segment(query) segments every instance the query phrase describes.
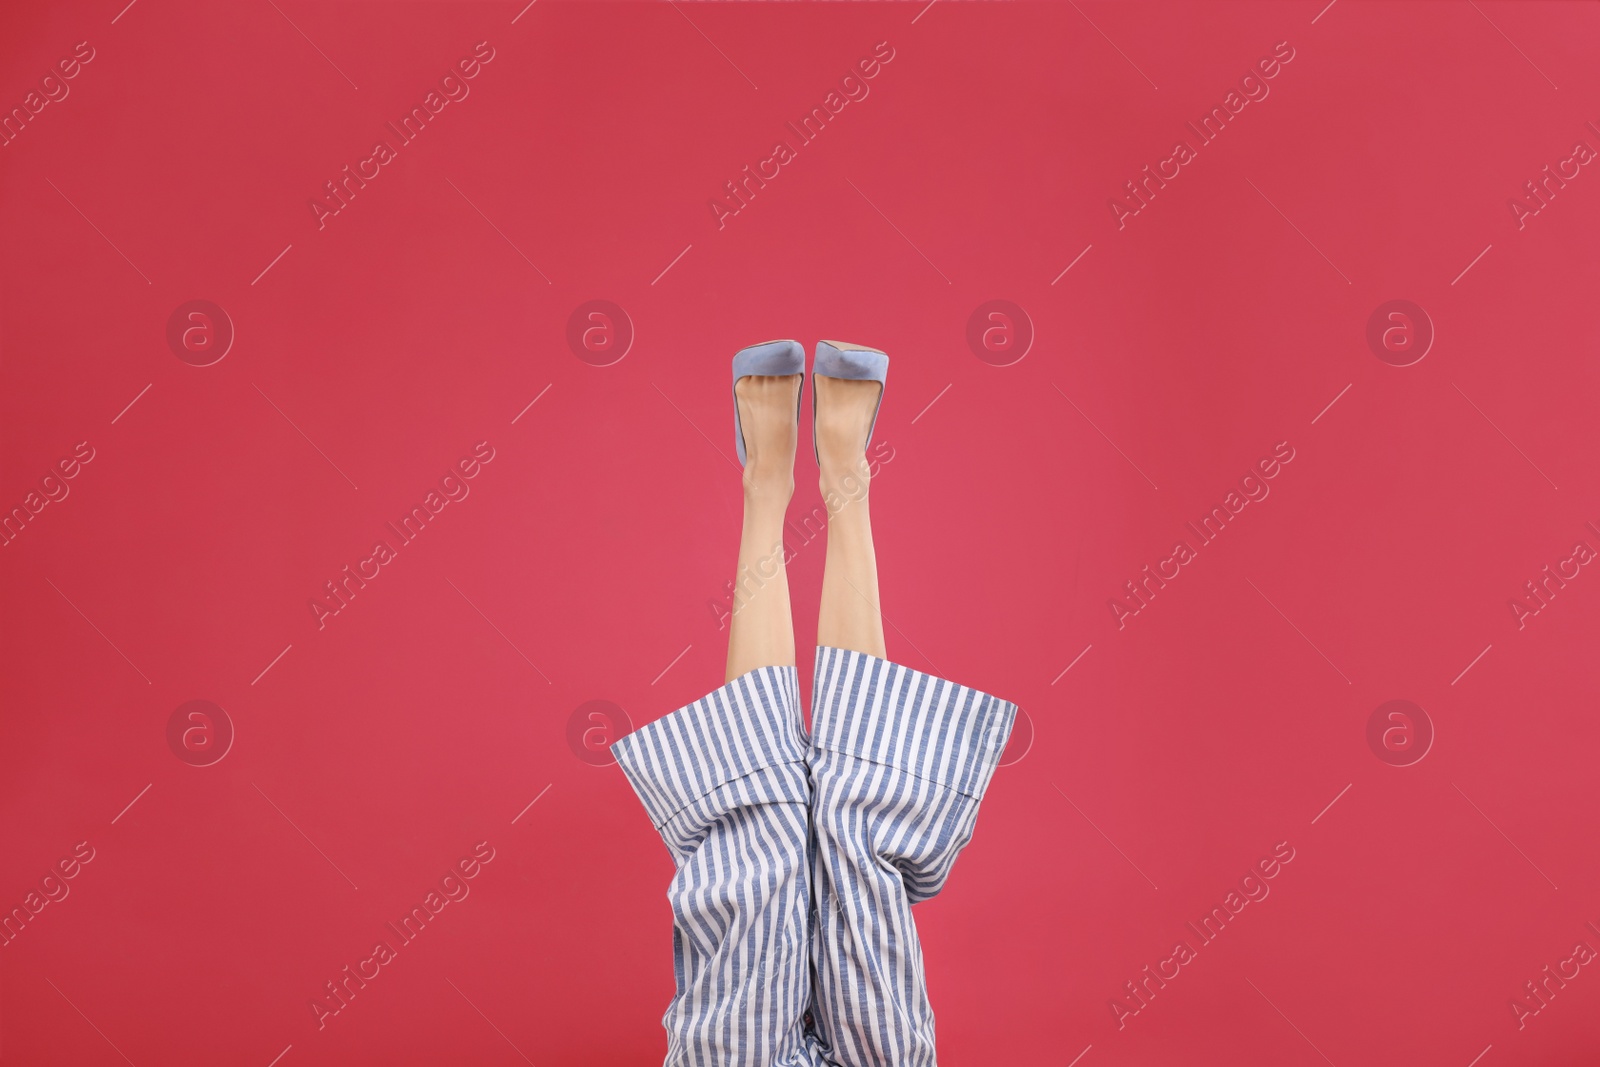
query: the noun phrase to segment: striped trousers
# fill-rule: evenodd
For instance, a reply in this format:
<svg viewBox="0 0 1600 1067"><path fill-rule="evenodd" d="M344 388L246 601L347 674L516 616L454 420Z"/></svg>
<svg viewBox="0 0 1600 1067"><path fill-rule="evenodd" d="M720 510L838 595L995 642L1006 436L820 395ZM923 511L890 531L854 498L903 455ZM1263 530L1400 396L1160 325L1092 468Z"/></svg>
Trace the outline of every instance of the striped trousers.
<svg viewBox="0 0 1600 1067"><path fill-rule="evenodd" d="M810 737L800 715L796 667L760 667L616 742L611 749L677 864L668 894L674 918L673 949L676 992L662 1020L668 1034L667 1067L934 1067L934 1017L926 992L921 951L910 906L937 895L972 834L978 810L1018 710L1012 703L867 654L825 647L817 649Z"/></svg>

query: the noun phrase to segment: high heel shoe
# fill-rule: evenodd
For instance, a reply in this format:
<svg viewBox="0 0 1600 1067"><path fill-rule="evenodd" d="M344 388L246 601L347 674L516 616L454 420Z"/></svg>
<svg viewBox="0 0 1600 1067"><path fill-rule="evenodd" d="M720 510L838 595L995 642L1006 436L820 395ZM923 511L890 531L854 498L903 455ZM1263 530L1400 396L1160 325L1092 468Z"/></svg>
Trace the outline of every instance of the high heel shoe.
<svg viewBox="0 0 1600 1067"><path fill-rule="evenodd" d="M734 406L737 456L742 467L746 461L746 448L740 420L736 387L740 378L750 376L784 376L804 374L804 348L795 340L776 340L741 349L733 358ZM803 386L797 398L796 418L798 422L800 399L803 391Z"/></svg>
<svg viewBox="0 0 1600 1067"><path fill-rule="evenodd" d="M889 357L879 350L843 342L819 341L816 346L812 372L813 378L820 376L852 380L870 380L880 383L880 390L866 442L870 443L885 389ZM820 456L816 441L816 390L813 383L813 439L814 453L820 465Z"/></svg>

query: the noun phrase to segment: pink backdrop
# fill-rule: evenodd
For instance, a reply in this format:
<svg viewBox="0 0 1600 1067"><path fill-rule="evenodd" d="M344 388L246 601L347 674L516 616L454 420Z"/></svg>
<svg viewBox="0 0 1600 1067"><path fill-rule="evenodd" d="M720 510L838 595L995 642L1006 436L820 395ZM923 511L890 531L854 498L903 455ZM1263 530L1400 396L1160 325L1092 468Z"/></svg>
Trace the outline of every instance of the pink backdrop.
<svg viewBox="0 0 1600 1067"><path fill-rule="evenodd" d="M665 1049L659 1019L672 990L667 856L603 744L718 685L727 641L718 616L739 529L726 361L741 345L783 336L864 341L893 354L874 504L891 657L1013 699L1026 710L950 888L918 911L945 1064L1578 1064L1600 1052L1600 809L1595 782L1600 509L1595 400L1600 8L1578 4L1297 2L1244 4L419 4L99 0L7 6L0 20L0 146L3 687L0 1062L24 1064L649 1064ZM802 518L819 504L808 452L798 470L792 573L807 683L823 546ZM394 930L415 906L429 919L411 941Z"/></svg>

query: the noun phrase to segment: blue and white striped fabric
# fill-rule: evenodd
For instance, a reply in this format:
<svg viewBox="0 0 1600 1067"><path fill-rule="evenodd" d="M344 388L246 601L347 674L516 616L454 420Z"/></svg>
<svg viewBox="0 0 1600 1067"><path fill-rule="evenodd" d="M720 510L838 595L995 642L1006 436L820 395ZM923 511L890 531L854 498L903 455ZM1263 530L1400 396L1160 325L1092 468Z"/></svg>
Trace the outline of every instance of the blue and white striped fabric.
<svg viewBox="0 0 1600 1067"><path fill-rule="evenodd" d="M616 742L613 751L679 868L667 892L674 916L675 995L662 1021L668 1033L667 1067L914 1067L935 1064L933 1022L910 905L936 895L973 831L977 810L1015 719L1016 705L863 653L820 647L817 655L811 739L804 734L795 667L761 667Z"/></svg>
<svg viewBox="0 0 1600 1067"><path fill-rule="evenodd" d="M811 1067L825 1063L803 1021L810 1001L810 892L807 872L810 786L795 667L763 667L737 678L698 701L629 734L610 747L673 856L677 870L667 892L673 914L676 993L662 1020L668 1034L667 1064L673 1067Z"/></svg>
<svg viewBox="0 0 1600 1067"><path fill-rule="evenodd" d="M815 667L810 765L813 783L814 859L811 878L818 916L812 956L817 980L814 1011L820 1038L840 1067L931 1067L936 1063L933 1018L926 991L920 946L910 905L934 897L944 885L958 854L971 838L979 806L1014 723L1015 704L861 652L819 647Z"/></svg>

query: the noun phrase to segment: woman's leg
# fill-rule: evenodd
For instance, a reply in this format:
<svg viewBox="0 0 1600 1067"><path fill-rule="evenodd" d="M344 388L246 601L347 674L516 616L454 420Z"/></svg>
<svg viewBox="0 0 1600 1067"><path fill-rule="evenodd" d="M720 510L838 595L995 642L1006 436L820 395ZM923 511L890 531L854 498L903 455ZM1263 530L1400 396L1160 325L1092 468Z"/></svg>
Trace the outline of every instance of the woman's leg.
<svg viewBox="0 0 1600 1067"><path fill-rule="evenodd" d="M794 490L793 470L796 446L796 408L802 377L798 375L741 377L734 387L748 456L744 472L744 514L730 627L726 680L731 681L756 668L797 663L782 533L786 510Z"/></svg>
<svg viewBox="0 0 1600 1067"><path fill-rule="evenodd" d="M870 475L865 457L866 439L883 388L878 382L849 380L820 376L812 378L816 399L816 441L821 470L820 487L830 514L818 630L818 646L855 650L882 658L886 655L869 507Z"/></svg>
<svg viewBox="0 0 1600 1067"><path fill-rule="evenodd" d="M638 729L611 747L678 868L667 892L672 911L675 994L662 1020L668 1034L667 1067L824 1067L823 1054L804 1020L811 1001L809 852L811 791L781 544L782 515L792 489L797 378L741 378L736 389L746 441L745 514L739 559L740 575L754 578L732 620L726 684L700 700Z"/></svg>
<svg viewBox="0 0 1600 1067"><path fill-rule="evenodd" d="M818 1037L840 1067L932 1067L935 1063L933 1015L926 993L921 951L910 905L936 896L973 831L978 807L1014 721L1016 705L886 660L866 491L865 441L878 397L879 384L817 377L817 431L823 490L831 511L808 756L814 793L812 885L817 911L813 952Z"/></svg>

